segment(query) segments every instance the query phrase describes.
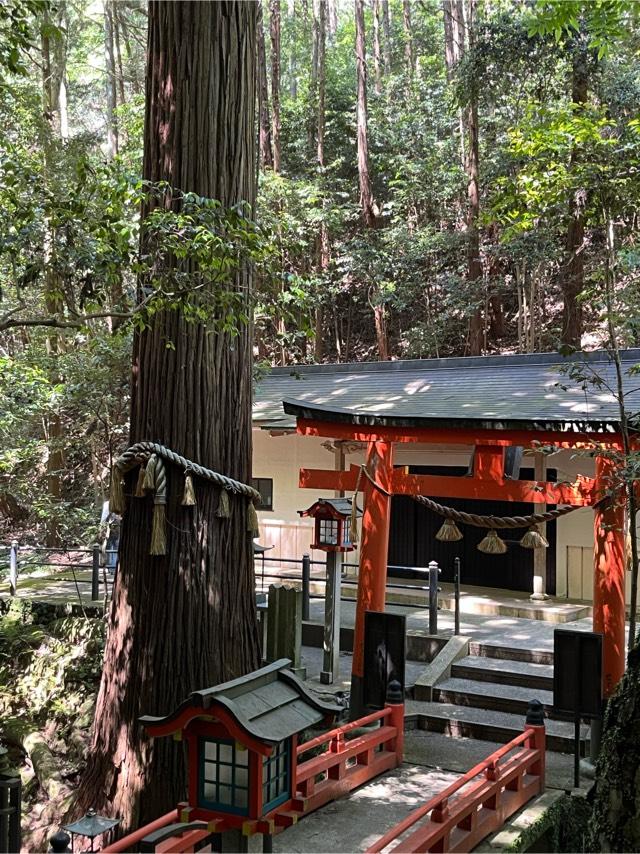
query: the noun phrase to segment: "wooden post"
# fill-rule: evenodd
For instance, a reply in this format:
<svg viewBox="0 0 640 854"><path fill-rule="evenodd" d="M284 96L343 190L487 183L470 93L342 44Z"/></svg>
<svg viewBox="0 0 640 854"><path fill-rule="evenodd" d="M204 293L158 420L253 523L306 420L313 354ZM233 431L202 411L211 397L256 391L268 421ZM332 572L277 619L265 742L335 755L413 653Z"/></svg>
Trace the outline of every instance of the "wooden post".
<svg viewBox="0 0 640 854"><path fill-rule="evenodd" d="M547 592L547 549L543 548L533 549L533 590L530 597L532 601L548 599ZM537 481L546 481L546 456L540 451L534 451L534 479ZM533 512L538 513L542 513L546 512L547 504L536 504L533 508ZM545 522L538 526L541 534L546 538L546 532L547 526Z"/></svg>
<svg viewBox="0 0 640 854"><path fill-rule="evenodd" d="M341 579L342 563L342 554L338 552L328 552L326 568L324 637L323 648L323 669L320 674L320 679L323 684L332 684L339 676L340 630Z"/></svg>
<svg viewBox="0 0 640 854"><path fill-rule="evenodd" d="M100 546L98 543L94 543L92 549L92 577L91 598L93 602L99 599L99 589L100 557Z"/></svg>
<svg viewBox="0 0 640 854"><path fill-rule="evenodd" d="M301 666L302 603L302 590L289 585L274 584L269 586L267 624L267 641L266 658L269 663L282 658L289 658L292 662L291 670L302 679L306 678L306 669Z"/></svg>
<svg viewBox="0 0 640 854"><path fill-rule="evenodd" d="M390 511L390 497L372 485L369 479L365 477L364 485L362 529L352 669L350 718L355 719L361 715L363 707L364 626L365 612L369 610L383 612L385 608ZM373 441L368 444L366 467L371 478L385 490L390 492L393 469L393 444L385 441Z"/></svg>
<svg viewBox="0 0 640 854"><path fill-rule="evenodd" d="M593 630L603 633L603 695L606 699L612 694L624 672L625 663L625 509L623 497L619 490L615 491L616 483L612 461L597 456L596 461L596 496L602 496L594 508L594 571Z"/></svg>
<svg viewBox="0 0 640 854"><path fill-rule="evenodd" d="M10 595L15 596L17 592L18 574L18 550L19 544L17 540L13 540L10 549L10 560L9 577Z"/></svg>

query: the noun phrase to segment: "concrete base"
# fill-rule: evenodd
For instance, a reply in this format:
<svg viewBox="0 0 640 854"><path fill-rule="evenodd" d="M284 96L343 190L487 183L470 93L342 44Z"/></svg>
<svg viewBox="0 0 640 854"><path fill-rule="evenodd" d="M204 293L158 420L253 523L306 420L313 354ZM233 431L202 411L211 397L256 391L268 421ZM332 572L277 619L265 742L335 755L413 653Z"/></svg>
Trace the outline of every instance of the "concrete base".
<svg viewBox="0 0 640 854"><path fill-rule="evenodd" d="M220 834L221 848L220 850L225 854L232 852L237 852L240 854L249 854L249 852L262 852L266 850L263 846L263 838L261 834L256 834L249 836L245 836L240 829L234 829ZM271 850L270 846L266 847Z"/></svg>
<svg viewBox="0 0 640 854"><path fill-rule="evenodd" d="M307 676L307 668L302 666L298 667L293 667L289 668L292 673L302 681L306 680Z"/></svg>

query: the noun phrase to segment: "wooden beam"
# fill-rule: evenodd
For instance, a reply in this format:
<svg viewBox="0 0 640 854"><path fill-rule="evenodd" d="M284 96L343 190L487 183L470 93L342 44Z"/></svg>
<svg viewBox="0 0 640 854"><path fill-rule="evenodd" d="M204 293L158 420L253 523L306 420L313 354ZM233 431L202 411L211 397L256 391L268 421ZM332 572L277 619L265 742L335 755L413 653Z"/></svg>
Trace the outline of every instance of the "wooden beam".
<svg viewBox="0 0 640 854"><path fill-rule="evenodd" d="M388 441L400 443L411 443L473 445L509 446L515 445L534 449L540 445L553 445L559 448L622 448L621 436L616 433L585 433L554 431L484 429L480 428L475 429L362 426L336 422L322 421L300 418L297 421L297 434L304 435L353 440L362 442L377 441Z"/></svg>
<svg viewBox="0 0 640 854"><path fill-rule="evenodd" d="M462 498L481 500L558 504L578 506L590 506L595 503L594 482L592 478L580 477L572 484L558 484L541 481L513 481L502 478L441 476L437 475L418 475L408 474L400 469L393 469L390 480L390 491L395 495L424 495L429 497ZM336 490L351 491L355 490L359 466L351 466L349 471L337 472L333 470L300 469L299 487L320 490ZM367 479L361 477L360 490L364 489ZM495 473L495 469L484 469L482 474Z"/></svg>

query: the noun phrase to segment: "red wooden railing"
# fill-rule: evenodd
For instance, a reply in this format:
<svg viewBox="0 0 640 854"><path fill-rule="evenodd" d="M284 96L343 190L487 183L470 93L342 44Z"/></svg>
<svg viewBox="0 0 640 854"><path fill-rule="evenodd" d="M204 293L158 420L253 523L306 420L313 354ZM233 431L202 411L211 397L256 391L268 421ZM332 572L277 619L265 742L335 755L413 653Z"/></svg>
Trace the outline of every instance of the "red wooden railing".
<svg viewBox="0 0 640 854"><path fill-rule="evenodd" d="M480 841L500 827L508 818L534 796L544 791L545 767L545 726L527 724L524 732L481 762L443 791L418 808L379 839L369 848L367 854L389 850L395 852L470 852Z"/></svg>

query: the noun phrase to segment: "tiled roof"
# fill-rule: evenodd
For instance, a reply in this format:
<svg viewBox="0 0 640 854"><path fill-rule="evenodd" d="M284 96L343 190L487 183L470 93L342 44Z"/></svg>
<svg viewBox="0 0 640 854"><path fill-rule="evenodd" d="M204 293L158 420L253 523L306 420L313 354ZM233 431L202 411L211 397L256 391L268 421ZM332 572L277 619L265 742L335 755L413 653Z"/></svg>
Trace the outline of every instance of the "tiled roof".
<svg viewBox="0 0 640 854"><path fill-rule="evenodd" d="M294 427L296 414L327 419L331 412L341 419L361 423L465 426L483 426L506 429L519 427L593 430L612 429L619 420L614 363L606 351L594 351L566 359L557 353L286 367L274 369L259 382L255 396L253 415L255 425L271 429L290 429ZM640 411L640 376L630 375L629 370L640 362L640 349L622 352L627 409L631 412ZM584 366L584 373L600 376L602 384L571 380L566 373L569 364L577 362ZM283 406L284 399L289 402L287 415Z"/></svg>

